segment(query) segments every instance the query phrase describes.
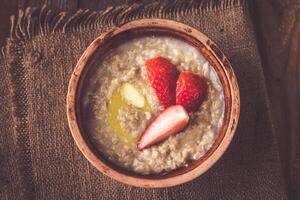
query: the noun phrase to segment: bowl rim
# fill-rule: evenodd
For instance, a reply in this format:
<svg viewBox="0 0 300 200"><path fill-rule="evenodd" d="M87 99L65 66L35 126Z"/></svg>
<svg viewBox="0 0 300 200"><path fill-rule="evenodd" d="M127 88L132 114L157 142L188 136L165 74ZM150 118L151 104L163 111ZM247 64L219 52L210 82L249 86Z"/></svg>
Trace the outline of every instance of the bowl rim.
<svg viewBox="0 0 300 200"><path fill-rule="evenodd" d="M228 60L211 39L196 29L182 23L166 19L138 19L119 26L115 26L103 33L92 42L84 52L78 61L76 66L71 76L69 83L67 95L67 117L70 130L77 146L89 162L102 173L120 182L138 187L155 188L169 187L181 184L193 180L205 172L215 164L224 153L228 147L235 133L239 119L240 109L240 97L238 83L232 67ZM199 42L203 43L204 45L211 53L224 70L229 83L231 100L230 111L231 112L225 134L218 145L207 159L191 170L179 175L162 179L150 179L138 177L134 177L120 172L112 168L98 158L88 145L81 132L77 121L76 110L76 95L81 72L83 71L88 61L103 41L110 37L133 28L146 28L150 27L163 28L167 27L172 30L179 31L195 38Z"/></svg>

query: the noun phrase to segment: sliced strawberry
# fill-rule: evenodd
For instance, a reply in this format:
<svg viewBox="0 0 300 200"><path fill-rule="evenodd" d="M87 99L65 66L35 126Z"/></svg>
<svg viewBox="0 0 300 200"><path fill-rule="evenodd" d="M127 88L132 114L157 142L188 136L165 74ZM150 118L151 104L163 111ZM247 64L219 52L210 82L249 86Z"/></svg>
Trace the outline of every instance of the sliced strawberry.
<svg viewBox="0 0 300 200"><path fill-rule="evenodd" d="M189 117L186 111L182 106L178 105L174 105L169 107L162 112L145 130L142 134L139 140L138 139L137 148L138 150L142 150L145 148L150 146L163 140L169 136L174 134L181 130L188 124L189 118Z"/></svg>
<svg viewBox="0 0 300 200"><path fill-rule="evenodd" d="M177 81L176 92L176 104L182 105L187 111L196 111L204 100L206 96L207 92L207 85L205 79L193 73L189 72L181 72Z"/></svg>
<svg viewBox="0 0 300 200"><path fill-rule="evenodd" d="M166 108L171 105L174 105L176 100L176 89L177 71L176 67L167 59L162 57L156 57L146 61L147 76L156 94L161 105L162 105Z"/></svg>

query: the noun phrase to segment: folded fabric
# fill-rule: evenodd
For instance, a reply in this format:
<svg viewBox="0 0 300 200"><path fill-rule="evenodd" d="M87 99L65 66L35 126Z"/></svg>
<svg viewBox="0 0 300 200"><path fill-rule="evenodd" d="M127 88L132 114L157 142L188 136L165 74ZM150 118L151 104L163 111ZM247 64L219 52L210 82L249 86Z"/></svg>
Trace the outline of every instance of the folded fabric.
<svg viewBox="0 0 300 200"><path fill-rule="evenodd" d="M282 180L276 140L272 130L264 79L253 28L249 15L247 1L226 0L224 1L174 1L155 2L147 5L137 4L112 8L98 12L85 11L81 10L72 15L64 13L54 13L46 8L30 8L19 11L19 15L12 19L11 37L7 40L7 44L2 50L0 61L0 103L0 128L2 132L0 136L0 199L273 199L286 199L286 192ZM76 62L92 40L111 26L121 24L138 18L167 18L182 22L194 27L204 33L217 43L231 61L239 82L241 97L241 113L237 132L229 148L221 159L205 174L193 181L179 186L163 189L147 189L131 187L117 182L103 175L90 165L77 148L69 131L66 115L66 93L69 79Z"/></svg>

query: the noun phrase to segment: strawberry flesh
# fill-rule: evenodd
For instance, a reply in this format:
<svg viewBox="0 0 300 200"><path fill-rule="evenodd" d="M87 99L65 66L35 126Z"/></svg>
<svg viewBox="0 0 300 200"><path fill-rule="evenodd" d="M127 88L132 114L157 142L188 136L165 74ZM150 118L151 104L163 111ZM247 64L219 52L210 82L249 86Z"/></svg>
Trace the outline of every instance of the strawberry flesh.
<svg viewBox="0 0 300 200"><path fill-rule="evenodd" d="M178 73L176 68L168 59L161 57L154 57L154 58L147 60L145 64L146 64L147 74L149 80L152 86L161 105L163 105L165 109L166 108L171 105L175 105L176 99L176 85L177 75Z"/></svg>
<svg viewBox="0 0 300 200"><path fill-rule="evenodd" d="M176 104L181 105L189 112L192 111L196 111L200 106L204 100L206 96L207 92L207 84L204 78L201 77L191 72L181 72L177 81L176 92Z"/></svg>
<svg viewBox="0 0 300 200"><path fill-rule="evenodd" d="M185 109L180 105L173 105L164 110L163 112L159 114L157 118L148 126L142 134L137 144L137 149L141 151L145 148L149 147L154 144L155 144L176 133L183 129L188 123L189 119L189 117Z"/></svg>

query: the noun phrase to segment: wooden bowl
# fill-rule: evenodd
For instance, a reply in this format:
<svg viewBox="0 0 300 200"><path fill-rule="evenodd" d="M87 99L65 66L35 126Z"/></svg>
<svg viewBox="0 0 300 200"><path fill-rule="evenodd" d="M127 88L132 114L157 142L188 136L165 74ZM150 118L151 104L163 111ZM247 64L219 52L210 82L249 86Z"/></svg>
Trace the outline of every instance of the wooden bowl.
<svg viewBox="0 0 300 200"><path fill-rule="evenodd" d="M240 104L239 90L236 78L232 68L228 60L215 44L206 36L197 30L184 24L169 20L157 19L142 19L127 23L123 25L112 28L95 39L85 51L79 60L70 80L67 97L67 113L69 125L74 139L78 147L87 159L100 171L106 175L120 182L140 187L155 188L174 186L191 180L199 176L209 169L223 154L229 145L235 132L239 118ZM152 175L141 175L121 169L104 158L93 146L83 129L79 106L80 98L80 92L88 70L109 49L116 46L129 39L147 35L164 35L177 38L185 41L199 50L215 69L223 86L225 103L224 121L217 138L208 152L201 158L191 163L186 167L174 170L166 174Z"/></svg>

